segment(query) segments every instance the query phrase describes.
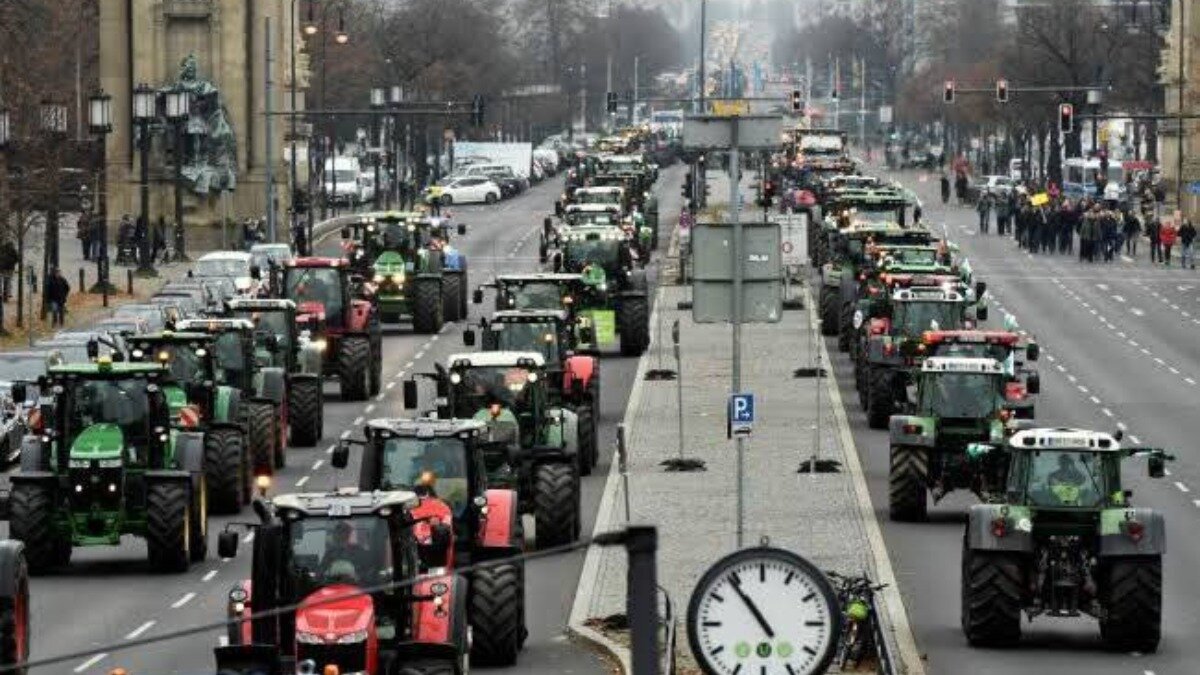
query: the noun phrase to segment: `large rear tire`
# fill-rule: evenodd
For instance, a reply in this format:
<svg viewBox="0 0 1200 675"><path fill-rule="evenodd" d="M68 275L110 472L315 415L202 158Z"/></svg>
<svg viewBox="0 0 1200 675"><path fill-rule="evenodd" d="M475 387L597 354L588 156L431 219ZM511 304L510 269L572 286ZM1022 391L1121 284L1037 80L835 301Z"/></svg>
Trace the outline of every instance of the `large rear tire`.
<svg viewBox="0 0 1200 675"><path fill-rule="evenodd" d="M871 429L887 429L888 420L894 412L894 400L893 396L894 380L894 374L890 369L873 367L868 366L868 376L867 380L868 392L868 403L867 408L868 424Z"/></svg>
<svg viewBox="0 0 1200 675"><path fill-rule="evenodd" d="M441 330L444 322L444 309L441 280L433 278L415 279L413 286L415 291L412 300L413 310L413 331L419 334L435 334Z"/></svg>
<svg viewBox="0 0 1200 675"><path fill-rule="evenodd" d="M839 326L839 299L836 293L828 287L824 286L821 289L819 299L821 323L821 334L825 336L834 336L838 334Z"/></svg>
<svg viewBox="0 0 1200 675"><path fill-rule="evenodd" d="M160 573L179 573L188 570L190 558L190 542L189 525L190 498L188 486L180 482L158 482L149 485L147 491L147 519L146 534L149 564L152 571Z"/></svg>
<svg viewBox="0 0 1200 675"><path fill-rule="evenodd" d="M929 460L928 451L922 448L912 448L901 446L891 446L890 451L889 492L889 517L894 521L920 522L927 518L927 497L926 490Z"/></svg>
<svg viewBox="0 0 1200 675"><path fill-rule="evenodd" d="M11 538L24 542L27 562L30 573L37 575L65 565L70 561L71 542L57 533L54 524L53 492L50 487L36 484L19 483L12 486L10 506L10 524L9 531Z"/></svg>
<svg viewBox="0 0 1200 675"><path fill-rule="evenodd" d="M244 504L243 497L251 480L250 476L251 472L244 459L246 455L241 432L233 428L217 428L208 430L204 439L206 486L208 493L208 502L214 512L224 514L237 514Z"/></svg>
<svg viewBox="0 0 1200 675"><path fill-rule="evenodd" d="M208 500L205 476L200 476L191 493L192 501L189 511L189 544L190 562L201 562L206 559L208 548L207 534L208 516Z"/></svg>
<svg viewBox="0 0 1200 675"><path fill-rule="evenodd" d="M575 411L577 416L578 453L577 451L579 474L585 476L590 475L597 461L597 443L595 423L592 406L588 405L578 407Z"/></svg>
<svg viewBox="0 0 1200 675"><path fill-rule="evenodd" d="M369 369L371 365L371 353L369 341L366 337L358 336L347 336L340 341L340 347L337 357L338 361L337 365L341 397L344 401L362 401L368 397L369 385Z"/></svg>
<svg viewBox="0 0 1200 675"><path fill-rule="evenodd" d="M648 301L646 296L622 298L617 316L618 331L620 335L620 348L622 356L639 356L645 352L649 343L649 310Z"/></svg>
<svg viewBox="0 0 1200 675"><path fill-rule="evenodd" d="M459 675L457 666L455 661L451 660L433 659L423 659L404 664L397 673L397 675Z"/></svg>
<svg viewBox="0 0 1200 675"><path fill-rule="evenodd" d="M323 414L321 382L319 379L301 379L293 381L290 392L289 405L290 440L292 445L299 447L314 447L321 439L321 419Z"/></svg>
<svg viewBox="0 0 1200 675"><path fill-rule="evenodd" d="M30 627L28 566L20 544L13 542L0 543L0 596L0 666L11 667L28 660ZM29 671L25 668L16 668L5 672L24 675Z"/></svg>
<svg viewBox="0 0 1200 675"><path fill-rule="evenodd" d="M579 520L579 483L574 466L563 463L548 463L536 466L534 480L534 514L536 526L536 543L539 548L543 548L570 543L575 539Z"/></svg>
<svg viewBox="0 0 1200 675"><path fill-rule="evenodd" d="M250 454L254 475L263 472L273 475L276 465L276 456L281 450L277 447L279 438L274 405L264 402L251 402L246 404L246 421L248 433Z"/></svg>
<svg viewBox="0 0 1200 675"><path fill-rule="evenodd" d="M443 277L442 285L443 315L445 322L456 322L461 320L465 317L460 313L462 276L456 273L445 273Z"/></svg>
<svg viewBox="0 0 1200 675"><path fill-rule="evenodd" d="M842 302L840 304L837 347L840 352L850 352L851 342L854 335L853 319L855 311L855 305L851 302Z"/></svg>
<svg viewBox="0 0 1200 675"><path fill-rule="evenodd" d="M480 569L472 574L470 589L470 606L469 613L473 639L471 653L472 663L484 666L510 666L516 663L521 646L522 634L525 628L521 609L524 597L524 573L519 564L502 564Z"/></svg>
<svg viewBox="0 0 1200 675"><path fill-rule="evenodd" d="M969 550L964 541L961 586L961 624L970 645L978 647L1002 647L1015 645L1021 638L1021 599L1023 575L1021 560L1014 554Z"/></svg>
<svg viewBox="0 0 1200 675"><path fill-rule="evenodd" d="M1108 647L1116 651L1129 652L1152 653L1156 651L1161 638L1162 596L1162 568L1160 556L1145 556L1115 559L1104 563L1105 571L1101 590L1106 617L1100 621L1101 636Z"/></svg>

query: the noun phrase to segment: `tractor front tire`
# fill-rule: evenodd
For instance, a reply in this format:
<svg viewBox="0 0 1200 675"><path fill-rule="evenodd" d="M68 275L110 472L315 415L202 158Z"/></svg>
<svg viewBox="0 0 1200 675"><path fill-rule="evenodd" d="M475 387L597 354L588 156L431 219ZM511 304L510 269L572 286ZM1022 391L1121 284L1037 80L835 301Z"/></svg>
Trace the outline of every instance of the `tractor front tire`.
<svg viewBox="0 0 1200 675"><path fill-rule="evenodd" d="M443 306L443 314L445 322L455 322L463 320L466 316L461 312L462 276L456 273L448 273L443 276L442 290Z"/></svg>
<svg viewBox="0 0 1200 675"><path fill-rule="evenodd" d="M868 366L867 388L868 386L867 407L868 424L871 429L883 429L887 428L889 418L894 413L894 403L893 392L895 375L890 369L872 367Z"/></svg>
<svg viewBox="0 0 1200 675"><path fill-rule="evenodd" d="M247 404L246 419L251 457L254 475L264 471L269 474L273 474L277 460L277 455L283 451L277 447L279 438L275 410L273 404L262 402L252 402Z"/></svg>
<svg viewBox="0 0 1200 675"><path fill-rule="evenodd" d="M648 346L650 338L649 331L649 309L647 296L631 297L622 299L617 317L618 331L620 335L620 348L622 356L639 356L645 352Z"/></svg>
<svg viewBox="0 0 1200 675"><path fill-rule="evenodd" d="M290 438L292 445L299 447L314 447L321 439L321 431L323 410L321 381L317 379L303 379L294 381L290 390L289 409Z"/></svg>
<svg viewBox="0 0 1200 675"><path fill-rule="evenodd" d="M547 463L539 465L535 468L533 501L536 527L536 543L539 548L543 548L570 543L574 540L579 527L579 482L574 466L564 463Z"/></svg>
<svg viewBox="0 0 1200 675"><path fill-rule="evenodd" d="M159 573L181 573L188 569L190 557L189 544L190 499L188 486L179 482L160 482L150 484L147 491L147 517L146 534L149 563L152 571Z"/></svg>
<svg viewBox="0 0 1200 675"><path fill-rule="evenodd" d="M1023 572L1020 559L1013 554L970 550L964 540L963 558L961 578L961 623L969 644L978 647L1005 647L1015 645L1020 639Z"/></svg>
<svg viewBox="0 0 1200 675"><path fill-rule="evenodd" d="M209 505L214 512L224 514L237 514L244 504L242 496L248 492L251 471L244 462L245 452L242 434L235 428L216 428L208 431L205 435L204 444L206 483Z"/></svg>
<svg viewBox="0 0 1200 675"><path fill-rule="evenodd" d="M1162 600L1162 565L1160 556L1140 556L1114 559L1106 562L1101 594L1107 617L1100 622L1101 636L1108 647L1115 651L1149 653L1156 652L1161 636Z"/></svg>
<svg viewBox="0 0 1200 675"><path fill-rule="evenodd" d="M414 295L412 299L413 315L412 323L414 332L421 334L435 334L441 330L445 319L444 314L444 303L442 293L442 282L437 279L416 279L414 283Z"/></svg>
<svg viewBox="0 0 1200 675"><path fill-rule="evenodd" d="M0 665L11 667L28 660L30 639L29 588L29 574L27 561L21 550L21 545L14 542L0 543L0 591ZM21 667L6 671L20 675L26 675L28 669Z"/></svg>
<svg viewBox="0 0 1200 675"><path fill-rule="evenodd" d="M369 385L369 375L368 370L371 366L371 351L368 339L361 336L349 336L341 339L337 365L341 397L345 401L362 401L368 397Z"/></svg>
<svg viewBox="0 0 1200 675"><path fill-rule="evenodd" d="M912 448L901 446L891 446L890 451L889 492L889 518L894 521L915 522L925 521L927 515L927 500L926 489L929 460L928 451L922 448Z"/></svg>
<svg viewBox="0 0 1200 675"><path fill-rule="evenodd" d="M208 498L205 478L201 475L195 487L191 492L192 502L189 511L189 549L191 562L201 562L206 559L208 547L207 535L208 517Z"/></svg>
<svg viewBox="0 0 1200 675"><path fill-rule="evenodd" d="M821 325L821 334L825 336L833 336L838 335L839 327L839 299L836 293L828 287L824 286L821 289L819 298Z"/></svg>
<svg viewBox="0 0 1200 675"><path fill-rule="evenodd" d="M37 484L19 483L12 487L10 509L10 537L24 543L28 567L31 573L37 575L65 565L69 562L71 551L70 541L56 533L54 523L55 518L52 488Z"/></svg>
<svg viewBox="0 0 1200 675"><path fill-rule="evenodd" d="M584 476L591 475L593 468L597 462L598 457L596 428L593 413L593 408L589 405L576 408L577 421L578 449L577 453L579 474Z"/></svg>
<svg viewBox="0 0 1200 675"><path fill-rule="evenodd" d="M524 574L520 564L499 564L478 570L472 574L470 588L470 615L473 639L471 653L472 663L482 666L510 666L516 663L521 646L521 638L525 629L522 608L524 600Z"/></svg>

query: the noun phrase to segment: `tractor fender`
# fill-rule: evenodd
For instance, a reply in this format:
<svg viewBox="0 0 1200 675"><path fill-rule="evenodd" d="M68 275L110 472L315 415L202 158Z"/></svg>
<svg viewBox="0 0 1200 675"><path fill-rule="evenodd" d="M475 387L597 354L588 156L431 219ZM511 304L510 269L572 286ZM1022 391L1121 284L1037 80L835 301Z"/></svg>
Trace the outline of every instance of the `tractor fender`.
<svg viewBox="0 0 1200 675"><path fill-rule="evenodd" d="M10 482L14 485L19 483L36 484L47 484L51 486L57 485L59 481L57 475L49 471L39 470L37 471L22 471L10 475Z"/></svg>
<svg viewBox="0 0 1200 675"><path fill-rule="evenodd" d="M871 336L867 342L867 356L868 362L872 365L901 365L903 359L896 348L891 355L885 355L884 350L885 345L891 342L890 338L879 336Z"/></svg>
<svg viewBox="0 0 1200 675"><path fill-rule="evenodd" d="M346 326L347 332L367 332L372 310L372 303L365 300L354 300L350 303L348 321Z"/></svg>
<svg viewBox="0 0 1200 675"><path fill-rule="evenodd" d="M431 600L419 600L412 604L413 618L411 640L398 644L398 655L409 658L423 656L448 658L456 660L466 642L468 616L466 609L468 586L465 577L457 575L429 576L420 578L412 588L412 594L419 596L431 596L433 583L444 583L447 587L446 593L441 596L442 602L439 607Z"/></svg>
<svg viewBox="0 0 1200 675"><path fill-rule="evenodd" d="M596 358L589 356L576 355L567 358L564 367L562 388L564 392L571 392L573 380L580 380L583 388L587 390L596 372Z"/></svg>
<svg viewBox="0 0 1200 675"><path fill-rule="evenodd" d="M443 265L444 271L448 273L455 272L461 273L464 260L464 256L457 250L447 249L443 251Z"/></svg>
<svg viewBox="0 0 1200 675"><path fill-rule="evenodd" d="M49 456L46 448L40 438L31 434L25 436L22 441L20 457L20 470L24 473L49 470Z"/></svg>
<svg viewBox="0 0 1200 675"><path fill-rule="evenodd" d="M1162 555L1166 553L1165 524L1162 515L1152 509L1143 507L1131 507L1127 508L1108 508L1101 512L1099 557ZM1136 541L1126 532L1126 525L1130 520L1141 523L1143 530L1140 539Z"/></svg>
<svg viewBox="0 0 1200 675"><path fill-rule="evenodd" d="M478 531L476 544L491 553L506 552L520 552L522 537L519 527L519 507L517 495L514 490L500 489L488 489L485 494L487 512L481 519L481 526Z"/></svg>
<svg viewBox="0 0 1200 675"><path fill-rule="evenodd" d="M1024 553L1032 553L1034 549L1031 514L1027 507L998 504L974 504L969 509L966 535L967 545L970 550L997 551ZM1004 537L997 537L993 531L993 522L1000 518L1004 518L1006 524Z"/></svg>
<svg viewBox="0 0 1200 675"><path fill-rule="evenodd" d="M414 278L420 280L425 280L430 279L441 280L443 275L442 272L422 272L415 275L414 274Z"/></svg>
<svg viewBox="0 0 1200 675"><path fill-rule="evenodd" d="M230 424L238 422L241 404L241 391L235 388L226 386L217 387L215 398L215 409L213 413L213 422Z"/></svg>
<svg viewBox="0 0 1200 675"><path fill-rule="evenodd" d="M626 290L623 290L616 294L618 298L638 298L647 297L648 293L643 289L630 289Z"/></svg>
<svg viewBox="0 0 1200 675"><path fill-rule="evenodd" d="M282 405L286 394L287 385L285 371L280 368L271 367L261 369L256 377L256 398L267 399L276 406Z"/></svg>
<svg viewBox="0 0 1200 675"><path fill-rule="evenodd" d="M202 473L204 469L204 434L197 432L176 432L174 442L175 460L180 470L195 474Z"/></svg>
<svg viewBox="0 0 1200 675"><path fill-rule="evenodd" d="M182 483L191 486L193 483L192 478L192 474L187 471L181 470L147 470L144 475L147 485L158 483Z"/></svg>
<svg viewBox="0 0 1200 675"><path fill-rule="evenodd" d="M903 415L892 415L889 419L889 430L890 444L894 446L903 446L929 448L935 448L937 440L937 427L934 419L915 416ZM910 433L905 431L905 427L913 426L919 426L921 430L917 433Z"/></svg>
<svg viewBox="0 0 1200 675"><path fill-rule="evenodd" d="M315 377L320 375L323 365L323 355L321 350L311 342L303 343L296 355L296 365L299 372L291 374L294 380L297 376L305 375Z"/></svg>

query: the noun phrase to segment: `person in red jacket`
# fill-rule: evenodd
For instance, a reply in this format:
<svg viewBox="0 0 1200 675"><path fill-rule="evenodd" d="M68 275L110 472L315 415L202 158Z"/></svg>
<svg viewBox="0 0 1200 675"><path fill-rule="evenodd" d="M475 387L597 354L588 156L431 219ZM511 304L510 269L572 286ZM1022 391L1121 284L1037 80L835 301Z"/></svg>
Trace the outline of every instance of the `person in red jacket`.
<svg viewBox="0 0 1200 675"><path fill-rule="evenodd" d="M1165 266L1169 266L1171 262L1171 253L1173 245L1176 243L1178 232L1175 222L1172 220L1163 223L1160 233L1160 240L1163 252L1163 261Z"/></svg>

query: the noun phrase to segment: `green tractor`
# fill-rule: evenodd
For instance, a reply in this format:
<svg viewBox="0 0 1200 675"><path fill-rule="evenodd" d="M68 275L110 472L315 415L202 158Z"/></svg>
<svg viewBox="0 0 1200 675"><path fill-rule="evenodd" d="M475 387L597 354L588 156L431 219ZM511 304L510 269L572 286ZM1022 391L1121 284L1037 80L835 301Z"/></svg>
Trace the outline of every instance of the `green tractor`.
<svg viewBox="0 0 1200 675"><path fill-rule="evenodd" d="M284 299L260 299L238 298L226 302L226 311L229 316L250 321L254 325L255 361L269 367L282 369L286 375L286 413L290 444L299 447L314 447L323 436L324 396L322 378L323 360L327 345L299 328L295 302Z"/></svg>
<svg viewBox="0 0 1200 675"><path fill-rule="evenodd" d="M916 212L911 197L898 187L884 185L872 187L849 186L828 191L824 196L821 204L823 220L809 230L810 243L814 266L821 267L838 257L839 236L844 232L890 225L897 229L906 230L917 226Z"/></svg>
<svg viewBox="0 0 1200 675"><path fill-rule="evenodd" d="M598 346L610 345L619 335L621 355L638 357L648 349L650 338L649 324L650 304L647 278L644 270L635 268L637 258L631 238L620 227L580 226L561 233L558 239L560 248L553 256L554 271L580 274L582 278L581 294L572 300L576 316L586 319L594 331Z"/></svg>
<svg viewBox="0 0 1200 675"><path fill-rule="evenodd" d="M1086 615L1097 619L1101 638L1112 651L1154 653L1160 643L1162 611L1162 558L1165 551L1165 521L1160 512L1130 504L1132 493L1122 485L1121 461L1130 456L1147 457L1149 478L1163 477L1166 461L1174 458L1159 448L1122 448L1121 435L1067 428L1039 428L1021 431L1008 438L1007 448L994 443L979 451L1005 452L1010 455L1005 487L993 503L972 505L963 537L961 588L961 626L971 646L1012 646L1020 641L1022 615L1072 618Z"/></svg>
<svg viewBox="0 0 1200 675"><path fill-rule="evenodd" d="M927 492L936 503L953 490L969 490L986 502L1002 492L1009 458L1005 452L974 453L978 443L1002 443L1020 424L1005 407L1005 387L1007 376L1001 363L991 358L957 357L927 357L916 375L916 403L908 413L891 416L888 423L890 442L889 502L890 518L899 521L923 521L927 516Z"/></svg>
<svg viewBox="0 0 1200 675"><path fill-rule="evenodd" d="M224 382L218 362L216 340L209 333L164 331L159 333L134 336L131 340L130 361L166 365L171 379L161 384L176 427L185 430L196 428L204 431L207 498L210 510L217 513L237 513L251 499L254 475L247 420L255 418L255 407L263 404L243 399L242 390Z"/></svg>
<svg viewBox="0 0 1200 675"><path fill-rule="evenodd" d="M74 546L119 545L122 535L135 535L146 539L150 568L157 572L184 572L207 553L207 512L204 433L173 428L171 412L164 386L172 380L166 365L151 363L114 363L106 356L93 363L53 366L38 382L42 396L38 422L23 447L20 471L11 476L10 536L23 542L31 573L42 573L68 565ZM24 401L24 384L14 384L14 399Z"/></svg>
<svg viewBox="0 0 1200 675"><path fill-rule="evenodd" d="M243 420L247 430L248 448L255 475L271 475L286 465L287 431L288 427L287 382L284 369L259 360L256 351L255 327L250 320L231 318L188 319L175 322L179 331L203 333L212 336L216 367L214 384L226 386L241 392Z"/></svg>
<svg viewBox="0 0 1200 675"><path fill-rule="evenodd" d="M540 353L545 359L548 389L552 404L566 406L576 414L579 440L578 470L581 475L590 475L598 460L598 430L600 394L600 376L599 359L592 355L579 353L580 344L591 344L594 340L591 327L579 325L581 320L573 320L567 311L547 309L498 310L492 317L481 321L482 345L483 351L519 351ZM476 333L468 328L463 334L464 346L476 346Z"/></svg>
<svg viewBox="0 0 1200 675"><path fill-rule="evenodd" d="M441 419L477 419L488 424L490 437L503 445L504 451L489 454L487 469L490 487L516 490L521 497L520 512L534 515L537 546L544 547L564 544L577 540L581 526L581 493L578 467L579 463L578 417L571 409L552 404L546 382L545 359L537 352L494 351L451 355L435 374L428 374L437 384L437 417ZM415 380L407 380L404 386L404 404L407 409L417 408L417 389Z"/></svg>

